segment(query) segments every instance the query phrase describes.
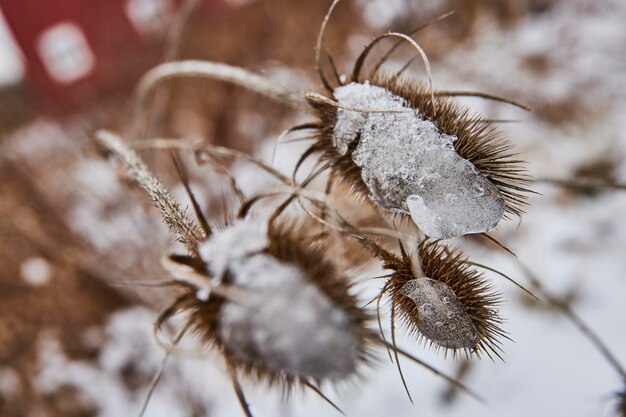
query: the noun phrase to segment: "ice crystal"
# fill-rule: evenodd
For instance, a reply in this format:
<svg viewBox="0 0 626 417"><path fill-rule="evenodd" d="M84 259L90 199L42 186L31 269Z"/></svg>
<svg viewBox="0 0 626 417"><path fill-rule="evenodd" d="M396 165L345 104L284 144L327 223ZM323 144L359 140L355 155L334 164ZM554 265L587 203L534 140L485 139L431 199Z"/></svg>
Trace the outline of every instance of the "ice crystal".
<svg viewBox="0 0 626 417"><path fill-rule="evenodd" d="M450 287L444 283L430 278L420 278L408 281L401 289L401 294L410 298L414 301L418 309L418 315L417 326L423 336L441 346L452 349L465 348L471 349L475 347L478 340L478 332L470 317L464 307Z"/></svg>
<svg viewBox="0 0 626 417"><path fill-rule="evenodd" d="M350 144L359 136L359 143L352 155L353 162L361 168L361 175L373 201L381 207L394 212L410 214L413 220L427 236L443 239L474 233L486 232L494 228L504 214L504 202L497 188L467 160L459 156L454 147L455 136L443 134L433 122L420 118L419 111L408 106L403 99L380 87L367 84L352 83L335 89L334 94L340 104L362 109L393 110L406 110L398 112L376 112L370 113L339 109L334 130L334 144L340 153L345 154Z"/></svg>
<svg viewBox="0 0 626 417"><path fill-rule="evenodd" d="M200 255L209 267L209 273L216 277L222 277L231 262L262 251L268 247L267 227L267 223L259 220L247 220L238 220L224 229L213 234L210 239L201 244L199 248Z"/></svg>

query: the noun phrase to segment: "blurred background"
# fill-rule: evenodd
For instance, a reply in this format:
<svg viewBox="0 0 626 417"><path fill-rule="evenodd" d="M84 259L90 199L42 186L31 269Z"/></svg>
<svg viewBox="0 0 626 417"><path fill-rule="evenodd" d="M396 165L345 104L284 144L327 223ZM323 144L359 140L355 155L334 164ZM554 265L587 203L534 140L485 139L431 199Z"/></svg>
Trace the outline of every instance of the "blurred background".
<svg viewBox="0 0 626 417"><path fill-rule="evenodd" d="M237 65L265 75L292 89L322 91L314 69L314 43L329 0L0 0L0 416L116 417L137 415L149 384L164 354L151 337L151 323L169 298L165 290L110 285L117 282L166 278L158 262L162 255L176 249L158 215L133 183L93 142L93 131L106 127L125 134L130 128L133 91L140 75L163 60L202 59ZM530 287L522 262L555 295L578 313L626 365L626 194L617 187L626 181L626 1L614 0L346 0L338 6L327 30L327 43L341 73L346 73L370 37L388 30L406 32L452 9L455 14L415 35L430 57L436 88L484 91L512 98L533 108L531 113L503 104L468 98L462 102L493 119L512 120L501 124L536 178L607 184L613 187L563 186L539 182L523 220L503 221L493 235L517 254L519 262L493 245L477 239L455 240L472 259L503 271ZM616 394L626 388L617 373L573 324L547 303L537 303L493 273L494 285L504 293L505 328L514 341L504 341L504 362L447 358L405 337L399 344L459 378L487 399L486 406L458 393L420 367L404 362L404 371L416 405L410 405L395 369L381 351L379 364L359 382L326 390L350 416L615 416ZM156 91L147 119L146 137L195 138L249 152L268 162L280 131L310 119L305 115L233 86L205 80L176 80ZM219 358L189 355L173 358L151 402L145 416L236 416L243 415ZM297 393L286 403L279 392L242 382L256 416L305 416L338 415L314 395ZM228 186L214 169L186 158L193 185L211 219L229 211L220 197ZM363 265L367 253L338 248L346 253L345 261L365 301L379 289L379 264ZM145 153L152 168L182 201L186 200L167 155ZM243 163L229 165L246 193L271 185L272 179ZM288 174L307 143L297 142L280 145L274 164ZM386 66L398 70L414 52L403 46ZM425 81L424 69L416 63L406 73ZM363 225L373 221L371 212L353 213ZM351 207L338 190L334 196L339 207Z"/></svg>

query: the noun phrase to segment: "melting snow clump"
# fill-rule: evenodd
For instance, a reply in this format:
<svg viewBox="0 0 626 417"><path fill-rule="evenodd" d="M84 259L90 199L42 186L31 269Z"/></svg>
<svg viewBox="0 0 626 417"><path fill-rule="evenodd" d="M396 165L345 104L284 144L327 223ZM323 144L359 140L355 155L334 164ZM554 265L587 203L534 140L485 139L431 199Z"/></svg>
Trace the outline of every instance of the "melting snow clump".
<svg viewBox="0 0 626 417"><path fill-rule="evenodd" d="M209 267L209 273L216 277L222 277L231 262L247 257L252 254L261 252L268 247L269 243L267 235L267 223L263 221L243 219L245 220L237 220L223 230L216 232L206 241L200 245L199 252L202 259L206 262Z"/></svg>
<svg viewBox="0 0 626 417"><path fill-rule="evenodd" d="M441 346L452 349L465 348L471 349L475 347L478 340L478 332L469 315L450 287L444 283L430 278L421 278L408 281L401 289L401 294L412 299L418 308L418 315L417 326L421 333L428 339Z"/></svg>
<svg viewBox="0 0 626 417"><path fill-rule="evenodd" d="M420 117L419 111L408 106L403 98L394 95L383 88L368 84L352 83L335 89L334 94L340 104L361 109L404 110L397 112L366 113L342 109L338 109L337 120L334 130L334 145L340 154L345 154L350 144L360 135L360 140L352 156L353 161L361 168L361 175L373 201L381 207L394 212L410 214L413 220L427 236L440 239L485 232L494 228L503 216L505 208L503 199L495 185L479 172L472 163L458 155L453 144L457 137L441 133L435 124Z"/></svg>
<svg viewBox="0 0 626 417"><path fill-rule="evenodd" d="M226 270L231 280L230 284L250 295L250 303L227 302L222 306L219 318L218 335L228 351L239 360L249 363L260 364L267 369L308 378L337 380L345 377L353 372L360 356L359 341L348 315L331 301L305 274L298 266L284 262L267 253L261 253L267 246L267 231L254 220L242 220L215 234L201 247L201 252L211 271Z"/></svg>

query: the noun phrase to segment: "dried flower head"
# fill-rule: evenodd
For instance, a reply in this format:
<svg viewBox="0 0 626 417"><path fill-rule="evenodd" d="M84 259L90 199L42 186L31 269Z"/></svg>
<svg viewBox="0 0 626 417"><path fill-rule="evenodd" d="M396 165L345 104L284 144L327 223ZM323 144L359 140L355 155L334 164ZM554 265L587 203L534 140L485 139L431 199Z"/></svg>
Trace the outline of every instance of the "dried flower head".
<svg viewBox="0 0 626 417"><path fill-rule="evenodd" d="M424 241L418 248L418 264L403 252L402 258L391 255L387 256L385 267L394 271L381 292L390 296L392 311L411 332L439 347L452 351L463 350L468 354L473 353L480 355L482 353L499 355L500 348L498 338L507 336L501 328L501 320L497 312L500 297L485 280L480 273L467 264L463 255L457 250L450 250L440 242L432 241Z"/></svg>
<svg viewBox="0 0 626 417"><path fill-rule="evenodd" d="M335 269L322 248L297 236L293 227L285 223L267 228L265 222L252 219L240 219L213 234L199 246L201 259L197 260L197 271L244 294L243 300L232 300L217 294L211 294L205 299L198 297L197 289L192 288L179 296L171 312L185 313L192 329L207 346L215 346L232 368L247 375L257 381L261 380L288 388L295 383L319 383L329 381L337 382L355 375L359 366L367 360L367 345L374 337L367 328L368 316L358 307L356 298L350 294L350 282Z"/></svg>
<svg viewBox="0 0 626 417"><path fill-rule="evenodd" d="M97 140L120 157L154 201L166 222L171 218L185 220L171 223L174 234L181 237L187 229L198 231L184 241L189 255L173 255L165 258L163 264L174 277L172 281L158 284L178 287L178 296L159 316L155 324L155 331L159 330L166 321L178 313L185 317L184 322L167 348L167 356L186 333L193 332L199 336L205 348L216 347L225 361L237 395L246 415L252 416L237 376L241 373L255 381L281 386L287 394L294 385L308 387L337 409L318 387L321 383L344 381L356 376L360 367L368 362L370 345L387 347L432 371L455 386L478 398L462 384L374 334L367 326L371 315L357 304L357 298L351 294L351 282L330 261L329 248L319 232L307 238L308 222L304 225L277 219L293 198L289 198L276 209L268 222L252 218L248 213L251 207L263 198L276 194L272 191L242 202L238 220L226 222L226 227L214 228L206 220L189 186L188 178L177 157L172 154L181 179L191 200L198 222L194 223L176 201L149 171L138 155L112 132L98 132ZM238 152L210 148L218 153L241 157L272 173L274 169ZM143 412L162 369L157 373L142 409ZM159 194L153 194L151 184L158 184ZM274 173L278 178L289 183L280 173ZM289 187L287 193L291 195L294 191Z"/></svg>
<svg viewBox="0 0 626 417"><path fill-rule="evenodd" d="M173 303L160 314L155 326L158 331L168 319L179 313L186 319L173 341L175 345L190 330L198 335L206 348L215 347L222 353L240 401L247 415L250 413L238 381L238 374L242 373L254 380L280 386L287 392L296 384L310 388L329 402L317 386L324 382L340 382L356 376L361 365L367 363L369 345L380 341L368 328L369 315L357 305L357 298L351 294L351 282L335 268L323 246L303 238L303 226L287 222L279 222L274 215L269 222L244 217L251 204L243 204L241 218L218 229L209 225L189 187L188 180L178 159L174 159L199 221L198 225L192 221L136 154L111 132L98 132L97 139L122 159L159 208L165 222L172 218L185 220L171 222L174 235L181 236L185 230L198 231L184 241L189 255L172 255L164 260L164 266L174 275L174 280L167 283L181 290ZM158 195L152 192L154 183L159 190Z"/></svg>
<svg viewBox="0 0 626 417"><path fill-rule="evenodd" d="M447 238L473 233L485 232L494 228L506 212L519 215L525 200L523 168L520 162L512 159L511 146L496 129L449 99L436 97L437 113L433 113L427 89L416 81L373 74L338 87L333 92L334 100L343 105L363 109L400 110L396 112L361 112L339 108L323 102L314 103L320 119L318 141L313 146L316 153L333 167L336 176L350 185L353 190L369 198L380 207L394 213L410 215L414 222L430 237Z"/></svg>

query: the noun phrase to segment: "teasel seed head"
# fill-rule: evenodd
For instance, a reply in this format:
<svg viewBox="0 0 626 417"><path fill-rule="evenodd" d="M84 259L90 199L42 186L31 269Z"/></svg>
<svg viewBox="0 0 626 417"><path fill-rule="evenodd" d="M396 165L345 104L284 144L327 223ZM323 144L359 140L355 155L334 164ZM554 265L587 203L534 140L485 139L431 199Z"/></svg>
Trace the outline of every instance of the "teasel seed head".
<svg viewBox="0 0 626 417"><path fill-rule="evenodd" d="M499 294L495 292L480 273L465 263L466 259L459 250L450 250L440 242L427 240L418 247L418 265L413 265L413 261L409 257L397 258L384 266L394 271L384 290L390 297L400 320L410 332L444 349L454 351L463 350L468 354L500 355L499 338L507 337L501 326L502 321L497 311L500 300Z"/></svg>
<svg viewBox="0 0 626 417"><path fill-rule="evenodd" d="M337 271L322 248L302 239L293 226L286 222L267 227L264 222L252 219L238 219L221 230L215 232L200 247L202 272L245 294L246 301L242 303L211 294L207 300L199 299L195 290L187 291L178 298L175 311L186 314L192 329L206 346L216 346L233 369L256 380L280 385L287 390L296 384L339 382L358 375L359 368L369 360L369 343L375 341L375 336L366 326L371 317L358 307L357 300L351 293L351 283Z"/></svg>
<svg viewBox="0 0 626 417"><path fill-rule="evenodd" d="M319 118L317 141L311 148L322 160L332 166L334 175L349 185L356 193L369 198L378 206L389 212L411 217L427 236L442 239L473 233L482 233L493 229L501 219L510 215L521 216L529 191L524 162L517 159L511 143L490 123L453 100L435 92L433 97L428 87L417 81L376 71L364 74L360 72L333 90L330 102L309 99Z"/></svg>

